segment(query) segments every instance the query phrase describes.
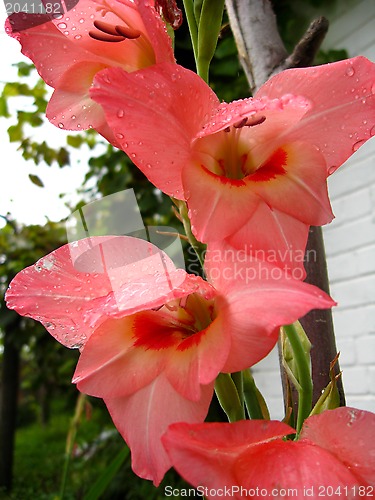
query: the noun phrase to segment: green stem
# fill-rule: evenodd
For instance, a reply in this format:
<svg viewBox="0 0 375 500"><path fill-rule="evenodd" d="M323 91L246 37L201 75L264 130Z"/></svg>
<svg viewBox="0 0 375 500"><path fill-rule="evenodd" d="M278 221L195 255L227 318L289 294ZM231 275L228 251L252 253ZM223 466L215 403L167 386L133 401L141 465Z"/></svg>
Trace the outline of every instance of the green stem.
<svg viewBox="0 0 375 500"><path fill-rule="evenodd" d="M233 380L229 374L220 373L217 378L215 382L215 391L219 402L221 406L226 414L228 418L229 422L233 422L245 419L244 407L241 401L235 384Z"/></svg>
<svg viewBox="0 0 375 500"><path fill-rule="evenodd" d="M283 329L290 343L293 353L293 357L296 364L299 386L297 389L299 397L298 402L298 412L296 425L297 437L301 429L304 421L310 414L312 407L312 400L313 388L309 358L309 354L304 348L300 338L296 324L283 326Z"/></svg>
<svg viewBox="0 0 375 500"><path fill-rule="evenodd" d="M179 210L179 211L186 235L191 246L194 250L203 269L204 261L204 257L206 249L206 245L203 244L197 240L192 232L190 220L188 214L188 210L186 202L178 200L174 200L175 203Z"/></svg>
<svg viewBox="0 0 375 500"><path fill-rule="evenodd" d="M241 372L236 372L231 374L231 377L236 387L239 398L242 405L244 404L244 392L243 373Z"/></svg>
<svg viewBox="0 0 375 500"><path fill-rule="evenodd" d="M77 431L84 408L86 398L85 394L79 393L76 404L75 413L71 421L67 437L65 454L65 458L60 489L58 500L63 500L65 493L68 471L69 467L76 435Z"/></svg>
<svg viewBox="0 0 375 500"><path fill-rule="evenodd" d="M188 25L195 59L197 68L198 68L198 28L194 12L194 7L193 0L183 0L185 15Z"/></svg>
<svg viewBox="0 0 375 500"><path fill-rule="evenodd" d="M259 392L257 388L253 377L250 370L248 369L243 371L243 390L246 407L249 415L251 419L264 419L263 411L259 402Z"/></svg>

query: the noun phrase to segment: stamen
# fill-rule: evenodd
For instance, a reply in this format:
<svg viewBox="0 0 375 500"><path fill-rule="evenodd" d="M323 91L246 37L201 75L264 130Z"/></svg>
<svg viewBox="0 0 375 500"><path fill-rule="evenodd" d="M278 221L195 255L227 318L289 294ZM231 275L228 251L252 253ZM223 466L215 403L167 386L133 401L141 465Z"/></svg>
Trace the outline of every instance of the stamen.
<svg viewBox="0 0 375 500"><path fill-rule="evenodd" d="M94 39L98 41L111 42L121 42L127 39L122 36L116 36L103 33L98 33L93 31L89 31L89 36Z"/></svg>
<svg viewBox="0 0 375 500"><path fill-rule="evenodd" d="M249 118L245 117L240 121L238 122L233 125L234 128L241 128L246 125L247 125L247 121L248 119Z"/></svg>
<svg viewBox="0 0 375 500"><path fill-rule="evenodd" d="M115 25L116 34L117 34L122 36L128 39L134 39L139 38L140 34L142 33L138 30L132 28L119 25Z"/></svg>
<svg viewBox="0 0 375 500"><path fill-rule="evenodd" d="M102 22L104 21L95 20L93 24L96 28L104 33L111 35L118 36L118 35L125 36L123 35L117 31L117 25L116 27L108 23Z"/></svg>
<svg viewBox="0 0 375 500"><path fill-rule="evenodd" d="M250 127L253 126L258 125L262 123L266 120L266 117L264 116L262 116L257 119L256 118L251 122L250 123L248 122L244 125Z"/></svg>

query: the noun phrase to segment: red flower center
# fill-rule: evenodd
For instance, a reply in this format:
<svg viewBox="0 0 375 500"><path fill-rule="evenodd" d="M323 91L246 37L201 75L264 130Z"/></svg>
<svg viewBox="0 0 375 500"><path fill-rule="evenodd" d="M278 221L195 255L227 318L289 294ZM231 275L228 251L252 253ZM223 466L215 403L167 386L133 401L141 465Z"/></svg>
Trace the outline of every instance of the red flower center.
<svg viewBox="0 0 375 500"><path fill-rule="evenodd" d="M207 300L198 293L194 293L180 299L174 300L167 303L157 310L151 310L138 313L134 317L133 327L134 347L142 347L146 349L159 350L174 347L183 350L199 341L199 336L195 339L191 338L198 333L203 331L210 325L214 318L214 305L213 300ZM189 341L184 343L185 340Z"/></svg>

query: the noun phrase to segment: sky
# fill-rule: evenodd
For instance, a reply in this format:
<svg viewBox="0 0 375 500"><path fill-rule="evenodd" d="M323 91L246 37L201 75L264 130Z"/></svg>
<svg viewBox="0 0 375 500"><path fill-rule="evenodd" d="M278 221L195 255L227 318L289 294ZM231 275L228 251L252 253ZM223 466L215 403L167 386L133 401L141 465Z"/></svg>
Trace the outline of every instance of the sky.
<svg viewBox="0 0 375 500"><path fill-rule="evenodd" d="M0 138L1 152L0 169L1 173L0 182L0 215L5 215L9 212L17 221L26 224L38 224L43 225L48 219L57 221L69 215L70 211L65 205L65 200L77 200L76 190L82 183L86 170L85 159L79 163L76 159L71 167L58 168L58 166L36 165L31 161L26 161L17 149L19 144L9 142L7 128L11 125L16 123L16 116L15 111L19 105L25 105L24 100L14 100L10 110L13 115L10 119L0 118ZM31 62L21 54L19 43L5 34L4 25L6 17L4 3L0 2L0 45L1 49L0 62L0 91L6 81L17 81L17 69L12 65L21 61ZM62 131L48 122L43 128L33 130L35 140L47 140L49 146L54 147L64 146L66 132ZM29 179L29 174L38 175L44 184L44 189L35 185ZM67 193L66 198L60 199L60 193ZM4 221L0 216L0 228L4 226Z"/></svg>

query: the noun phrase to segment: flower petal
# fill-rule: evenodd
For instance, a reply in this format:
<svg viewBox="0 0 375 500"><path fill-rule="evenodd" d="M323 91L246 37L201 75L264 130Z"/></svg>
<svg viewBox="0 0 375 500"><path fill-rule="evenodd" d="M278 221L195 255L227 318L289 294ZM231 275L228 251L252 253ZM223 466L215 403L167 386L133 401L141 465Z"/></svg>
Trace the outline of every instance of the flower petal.
<svg viewBox="0 0 375 500"><path fill-rule="evenodd" d="M257 260L264 260L280 267L286 272L290 272L295 279L304 280L306 273L304 266L305 251L309 230L308 225L293 217L275 209L271 209L265 202L261 201L258 206L256 211L245 225L227 239L228 245L225 251L234 258L242 259L244 254L251 255ZM208 245L215 249L217 243Z"/></svg>
<svg viewBox="0 0 375 500"><path fill-rule="evenodd" d="M330 64L308 68L286 70L273 77L260 88L255 97L259 98L266 97L273 99L288 93L298 94L307 98L312 104L311 109L292 130L286 130L285 135L289 140L305 141L319 148L326 160L329 173L333 172L367 140L374 135L375 107L375 90L374 86L375 72L375 64L363 57L358 57Z"/></svg>
<svg viewBox="0 0 375 500"><path fill-rule="evenodd" d="M179 66L164 63L129 74L118 68L104 70L95 77L94 87L91 91L91 97L103 107L107 120L122 148L155 186L171 196L183 200L183 189L181 181L181 171L190 154L190 142L201 127L205 117L209 115L219 101L210 88L194 73ZM190 113L193 106L194 112Z"/></svg>
<svg viewBox="0 0 375 500"><path fill-rule="evenodd" d="M332 491L325 489L329 486L335 489L339 488L346 498L357 498L356 494L351 494L351 488L361 485L353 472L326 450L322 449L310 442L303 442L285 441L278 439L265 443L261 443L253 446L240 455L234 466L234 475L238 483L248 490L259 488L260 491L265 491L274 498L286 498L285 492L288 492L288 497L302 498L306 495L306 491L315 492L314 497L318 497L320 491Z"/></svg>
<svg viewBox="0 0 375 500"><path fill-rule="evenodd" d="M11 283L6 295L7 306L25 316L31 317L41 322L58 341L69 347L81 347L101 323L109 316L121 317L145 309L161 306L168 299L186 295L195 290L198 286L194 280L187 280L185 271L176 269L170 258L153 245L143 240L124 236L108 236L87 238L61 247L18 274Z"/></svg>
<svg viewBox="0 0 375 500"><path fill-rule="evenodd" d="M171 425L162 440L174 467L183 478L195 487L202 486L216 491L220 488L232 490L237 484L233 474L233 465L239 453L244 451L255 443L269 440L295 432L292 428L283 423L274 421L257 421L253 420L230 423L210 423L198 424L178 423Z"/></svg>
<svg viewBox="0 0 375 500"><path fill-rule="evenodd" d="M374 441L375 431L375 414L370 412L347 407L344 407L325 411L321 414L309 417L305 422L300 437L302 439L307 439L313 442L317 445L327 450L339 460L345 464L355 475L361 479L363 485L365 483L375 487L375 445Z"/></svg>
<svg viewBox="0 0 375 500"><path fill-rule="evenodd" d="M106 405L117 428L131 449L132 455L132 467L134 472L143 478L152 480L157 487L165 473L172 465L161 443L161 437L170 424L181 421L192 423L197 422L202 422L206 416L213 392L213 384L202 387L202 398L198 401L192 402L180 396L171 386L162 374L146 387L131 396L117 399L105 399Z"/></svg>
<svg viewBox="0 0 375 500"><path fill-rule="evenodd" d="M244 225L256 209L260 199L249 187L244 180L234 180L212 173L202 164L189 162L182 172L182 177L185 195L187 200L193 233L199 241L205 242L222 240L227 237Z"/></svg>

